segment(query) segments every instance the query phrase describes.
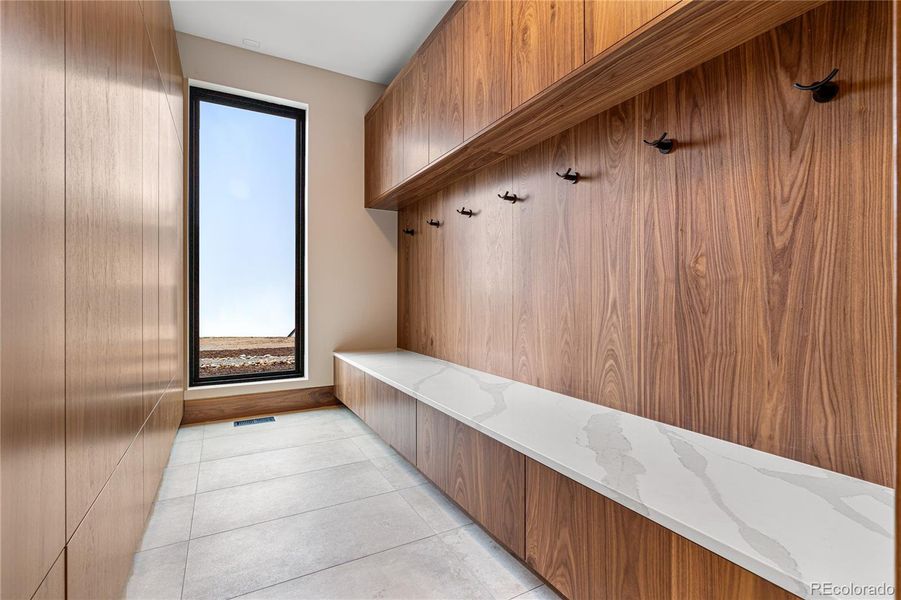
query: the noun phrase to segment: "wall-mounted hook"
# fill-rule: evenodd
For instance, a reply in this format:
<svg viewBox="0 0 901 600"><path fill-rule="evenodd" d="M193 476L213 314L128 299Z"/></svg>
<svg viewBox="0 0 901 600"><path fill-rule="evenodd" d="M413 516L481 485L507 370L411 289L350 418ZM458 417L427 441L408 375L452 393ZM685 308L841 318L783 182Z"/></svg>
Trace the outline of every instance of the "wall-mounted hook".
<svg viewBox="0 0 901 600"><path fill-rule="evenodd" d="M429 225L437 228L440 227L440 221L433 219L429 219L425 222Z"/></svg>
<svg viewBox="0 0 901 600"><path fill-rule="evenodd" d="M804 85L799 83L792 84L796 89L812 92L812 97L815 102L822 103L828 102L835 98L838 93L839 89L837 84L832 82L832 80L838 72L838 68L834 68L824 79L815 82L808 85Z"/></svg>
<svg viewBox="0 0 901 600"><path fill-rule="evenodd" d="M650 146L658 149L661 154L669 154L673 149L675 145L675 140L671 139L666 139L667 132L664 132L660 137L653 141L643 140L644 143Z"/></svg>
<svg viewBox="0 0 901 600"><path fill-rule="evenodd" d="M412 236L415 234L415 230L411 228L406 228L402 230L404 234L411 236Z"/></svg>
<svg viewBox="0 0 901 600"><path fill-rule="evenodd" d="M464 207L455 211L459 214L466 216L470 218L475 214L472 210L467 210L464 205Z"/></svg>
<svg viewBox="0 0 901 600"><path fill-rule="evenodd" d="M574 184L578 183L580 175L578 172L573 172L572 168L568 168L565 173L562 174L556 171L557 176Z"/></svg>
<svg viewBox="0 0 901 600"><path fill-rule="evenodd" d="M499 198L510 202L514 204L521 199L515 194L510 194L509 191L505 191L503 195L498 193Z"/></svg>

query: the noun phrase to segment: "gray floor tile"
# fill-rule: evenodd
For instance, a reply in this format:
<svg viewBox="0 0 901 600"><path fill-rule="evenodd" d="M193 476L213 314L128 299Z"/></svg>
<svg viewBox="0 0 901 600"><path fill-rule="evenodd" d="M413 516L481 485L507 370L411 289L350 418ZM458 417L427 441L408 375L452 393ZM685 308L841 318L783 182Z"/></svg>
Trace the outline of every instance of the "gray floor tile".
<svg viewBox="0 0 901 600"><path fill-rule="evenodd" d="M337 440L239 456L201 463L198 484L198 492L202 492L330 467L365 460L365 457L356 444L349 439Z"/></svg>
<svg viewBox="0 0 901 600"><path fill-rule="evenodd" d="M189 540L195 496L191 495L159 501L154 504L151 515L147 523L142 540L141 550L146 550Z"/></svg>
<svg viewBox="0 0 901 600"><path fill-rule="evenodd" d="M395 492L193 540L190 544L185 579L184 598L219 598L239 595L432 535L429 528L401 497Z"/></svg>
<svg viewBox="0 0 901 600"><path fill-rule="evenodd" d="M430 600L492 598L488 592L465 566L434 537L426 539L373 555L252 593L244 598L265 599L310 599L339 598L348 600L363 599Z"/></svg>
<svg viewBox="0 0 901 600"><path fill-rule="evenodd" d="M275 422L261 423L238 427L234 427L234 420L211 423L203 425L203 438L208 439L229 435L242 435L250 433L257 433L287 426L316 423L323 423L347 417L353 414L345 408L335 407L307 411L273 414Z"/></svg>
<svg viewBox="0 0 901 600"><path fill-rule="evenodd" d="M545 585L543 585L516 597L515 600L562 600L562 598L555 593L551 588Z"/></svg>
<svg viewBox="0 0 901 600"><path fill-rule="evenodd" d="M196 500L191 534L193 538L338 504L392 491L393 487L368 460L326 469L198 494Z"/></svg>
<svg viewBox="0 0 901 600"><path fill-rule="evenodd" d="M399 492L413 507L416 511L429 525L437 534L472 523L469 517L449 500L431 483L404 489Z"/></svg>
<svg viewBox="0 0 901 600"><path fill-rule="evenodd" d="M156 501L160 501L182 496L191 495L195 493L197 481L198 471L200 463L189 464L170 467L164 469Z"/></svg>
<svg viewBox="0 0 901 600"><path fill-rule="evenodd" d="M440 535L441 539L492 594L495 599L506 600L540 586L542 582L521 563L498 544L476 524L469 525L452 530Z"/></svg>
<svg viewBox="0 0 901 600"><path fill-rule="evenodd" d="M176 434L175 443L177 443L202 440L203 436L203 425L187 425L181 427Z"/></svg>
<svg viewBox="0 0 901 600"><path fill-rule="evenodd" d="M325 422L303 424L273 428L240 435L207 438L203 439L202 461L206 461L259 452L349 437L347 433Z"/></svg>
<svg viewBox="0 0 901 600"><path fill-rule="evenodd" d="M175 466L200 462L202 445L202 440L180 442L173 444L170 454L168 466Z"/></svg>
<svg viewBox="0 0 901 600"><path fill-rule="evenodd" d="M135 554L131 575L125 591L125 599L130 600L179 600L181 593L186 561L188 544L185 542L145 551Z"/></svg>
<svg viewBox="0 0 901 600"><path fill-rule="evenodd" d="M351 438L354 442L366 456L368 458L376 458L388 456L400 456L391 447L375 434L367 434Z"/></svg>
<svg viewBox="0 0 901 600"><path fill-rule="evenodd" d="M372 458L371 461L381 472L384 477L389 481L395 489L400 489L420 485L428 481L415 467L399 455Z"/></svg>

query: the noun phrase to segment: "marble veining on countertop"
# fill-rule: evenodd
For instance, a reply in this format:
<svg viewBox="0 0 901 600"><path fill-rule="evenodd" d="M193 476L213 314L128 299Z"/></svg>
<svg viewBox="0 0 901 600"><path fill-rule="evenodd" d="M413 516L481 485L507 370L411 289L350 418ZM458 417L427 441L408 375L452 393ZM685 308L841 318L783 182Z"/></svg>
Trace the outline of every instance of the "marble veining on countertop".
<svg viewBox="0 0 901 600"><path fill-rule="evenodd" d="M338 352L334 355L376 378L445 413L799 596L810 598L844 598L842 586L875 586L894 583L894 490L845 475L602 406L409 351L389 350L368 352Z"/></svg>

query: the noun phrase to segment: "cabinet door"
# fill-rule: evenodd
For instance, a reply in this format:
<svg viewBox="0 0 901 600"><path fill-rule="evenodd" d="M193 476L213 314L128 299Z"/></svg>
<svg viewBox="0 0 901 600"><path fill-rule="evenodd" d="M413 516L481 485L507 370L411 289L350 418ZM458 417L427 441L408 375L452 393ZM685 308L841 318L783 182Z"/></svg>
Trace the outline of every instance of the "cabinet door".
<svg viewBox="0 0 901 600"><path fill-rule="evenodd" d="M587 61L602 52L679 2L679 0L645 0L638 2L631 0L585 0L585 57Z"/></svg>
<svg viewBox="0 0 901 600"><path fill-rule="evenodd" d="M584 29L583 25L584 5L582 1L554 0L524 0L514 4L512 16L513 53L512 64L512 107L518 106L584 63Z"/></svg>
<svg viewBox="0 0 901 600"><path fill-rule="evenodd" d="M433 161L463 142L463 62L464 56L463 11L458 11L437 34L426 50L426 68L428 74L429 134L429 162Z"/></svg>
<svg viewBox="0 0 901 600"><path fill-rule="evenodd" d="M467 139L504 115L511 110L512 5L509 0L471 0L463 6L464 34L464 138Z"/></svg>
<svg viewBox="0 0 901 600"><path fill-rule="evenodd" d="M365 412L365 374L341 359L334 358L335 395L344 405L365 421L366 417Z"/></svg>
<svg viewBox="0 0 901 600"><path fill-rule="evenodd" d="M405 458L415 464L416 458L416 400L373 377L365 374L365 400L366 404L365 421L382 439L396 450Z"/></svg>
<svg viewBox="0 0 901 600"><path fill-rule="evenodd" d="M364 148L365 159L364 178L365 195L368 202L374 199L387 189L383 181L382 155L385 149L384 144L382 119L383 111L383 104L379 104L365 117L364 126L365 143Z"/></svg>
<svg viewBox="0 0 901 600"><path fill-rule="evenodd" d="M382 123L382 181L384 188L382 192L392 188L404 179L404 119L402 86L397 86L385 94L383 102Z"/></svg>
<svg viewBox="0 0 901 600"><path fill-rule="evenodd" d="M428 164L429 154L428 85L428 72L425 67L425 61L418 55L413 58L411 67L403 77L401 85L403 108L403 178L408 177Z"/></svg>

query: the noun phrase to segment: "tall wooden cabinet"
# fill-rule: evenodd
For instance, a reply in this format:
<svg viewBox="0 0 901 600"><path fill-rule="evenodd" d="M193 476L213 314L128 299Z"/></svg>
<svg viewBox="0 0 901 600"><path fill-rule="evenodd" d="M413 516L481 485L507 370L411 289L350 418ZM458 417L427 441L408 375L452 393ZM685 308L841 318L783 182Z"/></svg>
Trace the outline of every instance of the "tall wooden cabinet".
<svg viewBox="0 0 901 600"><path fill-rule="evenodd" d="M463 59L464 55L463 14L458 11L438 32L425 51L425 68L428 74L429 157L429 161L435 160L462 142L463 138L463 90L464 80Z"/></svg>
<svg viewBox="0 0 901 600"><path fill-rule="evenodd" d="M2 331L0 337L2 412L2 572L0 594L3 598L95 598L120 596L182 414L181 350L183 229L182 76L168 2L2 2L2 186Z"/></svg>

